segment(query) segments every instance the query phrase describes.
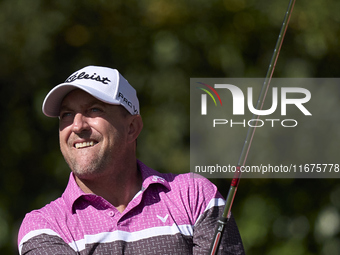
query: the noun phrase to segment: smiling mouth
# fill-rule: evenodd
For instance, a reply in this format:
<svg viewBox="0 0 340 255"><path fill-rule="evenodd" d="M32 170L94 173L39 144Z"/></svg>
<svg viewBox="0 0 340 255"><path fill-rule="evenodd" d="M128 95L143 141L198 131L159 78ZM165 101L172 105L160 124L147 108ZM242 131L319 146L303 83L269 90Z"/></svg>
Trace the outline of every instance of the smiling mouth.
<svg viewBox="0 0 340 255"><path fill-rule="evenodd" d="M77 149L83 148L95 146L93 145L97 144L96 142L92 141L88 142L77 143L73 146Z"/></svg>

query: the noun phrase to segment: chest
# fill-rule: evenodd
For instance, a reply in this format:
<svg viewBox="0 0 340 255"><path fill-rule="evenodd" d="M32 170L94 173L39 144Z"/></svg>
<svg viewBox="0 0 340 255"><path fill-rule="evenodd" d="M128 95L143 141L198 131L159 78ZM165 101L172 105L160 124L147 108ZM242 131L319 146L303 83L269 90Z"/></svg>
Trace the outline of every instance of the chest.
<svg viewBox="0 0 340 255"><path fill-rule="evenodd" d="M191 254L192 247L193 225L189 209L182 203L161 195L147 196L137 198L130 204L122 214L115 208L108 204L96 201L95 203L86 203L78 208L72 219L73 223L67 225L73 229L68 230L74 235L69 245L82 254L115 254Z"/></svg>

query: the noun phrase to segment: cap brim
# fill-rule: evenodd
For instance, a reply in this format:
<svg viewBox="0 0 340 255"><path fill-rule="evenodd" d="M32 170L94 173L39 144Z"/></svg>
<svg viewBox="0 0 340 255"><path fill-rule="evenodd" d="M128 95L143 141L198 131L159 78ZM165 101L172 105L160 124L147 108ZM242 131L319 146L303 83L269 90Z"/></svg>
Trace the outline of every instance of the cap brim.
<svg viewBox="0 0 340 255"><path fill-rule="evenodd" d="M86 86L82 84L76 84L62 83L57 86L50 91L45 98L43 103L42 110L45 115L49 117L58 117L60 114L60 107L63 100L67 94L76 89L80 89L88 93L93 96L99 100L104 102L106 103L119 105L120 103L119 101L108 97L109 96L105 94L100 91L94 89L94 88Z"/></svg>

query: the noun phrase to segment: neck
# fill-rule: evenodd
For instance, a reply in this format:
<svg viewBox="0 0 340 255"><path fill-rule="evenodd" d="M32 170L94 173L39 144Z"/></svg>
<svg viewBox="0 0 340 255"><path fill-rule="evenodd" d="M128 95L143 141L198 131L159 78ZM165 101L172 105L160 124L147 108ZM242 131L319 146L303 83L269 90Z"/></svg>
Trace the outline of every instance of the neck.
<svg viewBox="0 0 340 255"><path fill-rule="evenodd" d="M142 177L140 172L138 169L136 160L134 161L126 162L126 164L120 164L125 167L119 169L115 168L110 171L107 171L107 174L102 174L99 176L95 176L91 178L86 178L86 179L75 176L76 181L79 187L86 193L90 193L95 194L102 197L116 207L119 212L123 212L129 203L136 194L140 191L142 184Z"/></svg>

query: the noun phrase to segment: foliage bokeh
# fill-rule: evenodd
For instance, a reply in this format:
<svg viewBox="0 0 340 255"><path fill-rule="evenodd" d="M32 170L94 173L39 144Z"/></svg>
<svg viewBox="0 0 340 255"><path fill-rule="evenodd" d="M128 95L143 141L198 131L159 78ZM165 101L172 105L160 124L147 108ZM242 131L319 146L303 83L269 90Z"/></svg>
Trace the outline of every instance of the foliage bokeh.
<svg viewBox="0 0 340 255"><path fill-rule="evenodd" d="M144 128L138 142L138 157L148 165L162 172L189 172L189 81L191 77L261 77L265 75L287 5L289 1L221 0L114 0L53 1L33 0L0 0L0 103L3 110L1 132L3 141L0 147L1 154L0 203L0 254L16 254L16 235L25 213L41 207L62 194L67 182L69 170L60 153L58 143L58 119L44 117L41 111L42 101L47 92L74 71L84 66L92 64L117 68L137 90L140 99ZM233 209L248 254L285 255L340 254L340 185L337 179L310 180L306 179L254 180L245 179L241 181ZM340 58L339 35L340 29L340 1L297 0L274 76L279 77L337 77ZM231 180L213 180L225 196ZM300 154L309 153L301 150Z"/></svg>

